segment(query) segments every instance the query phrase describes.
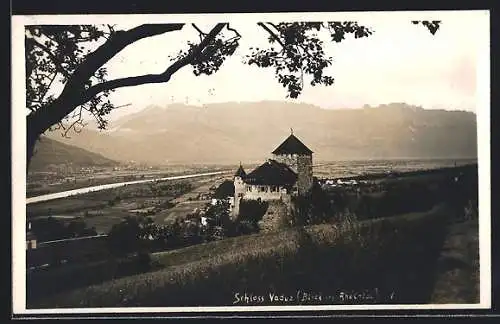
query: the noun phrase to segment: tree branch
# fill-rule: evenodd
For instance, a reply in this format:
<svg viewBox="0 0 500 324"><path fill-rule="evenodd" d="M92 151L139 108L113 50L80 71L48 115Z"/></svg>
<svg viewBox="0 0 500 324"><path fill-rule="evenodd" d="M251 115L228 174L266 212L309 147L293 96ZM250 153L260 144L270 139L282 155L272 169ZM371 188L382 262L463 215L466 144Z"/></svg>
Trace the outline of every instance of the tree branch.
<svg viewBox="0 0 500 324"><path fill-rule="evenodd" d="M301 71L301 90L303 90L304 86L304 71L302 65L300 69Z"/></svg>
<svg viewBox="0 0 500 324"><path fill-rule="evenodd" d="M27 43L40 48L41 49L48 55L53 62L57 70L67 78L70 76L68 72L60 65L60 60L56 58L52 52L45 46L34 39L32 38L26 38Z"/></svg>
<svg viewBox="0 0 500 324"><path fill-rule="evenodd" d="M44 93L40 95L40 99L42 103L43 102L43 98L44 99L57 76L57 73L54 73Z"/></svg>
<svg viewBox="0 0 500 324"><path fill-rule="evenodd" d="M73 73L68 79L60 96L53 102L44 106L27 116L27 121L32 129L33 135L42 133L47 129L62 119L78 106L75 101L79 102L86 82L95 74L97 70L127 46L141 39L165 33L182 29L185 24L145 24L126 31L118 31L107 41L92 53L88 54L86 58Z"/></svg>
<svg viewBox="0 0 500 324"><path fill-rule="evenodd" d="M97 70L127 46L141 39L165 33L182 29L185 24L155 24L157 25L145 24L126 31L120 31L102 45L96 50L88 55L85 60L74 72L72 77L67 83L61 95L74 94L79 92L84 88L84 84L90 77L94 75Z"/></svg>
<svg viewBox="0 0 500 324"><path fill-rule="evenodd" d="M163 73L157 74L151 74L117 79L97 84L89 88L83 95L79 103L80 104L84 103L103 91L110 90L122 87L132 86L144 84L159 83L163 83L168 82L173 74L183 67L191 63L216 36L224 27L226 23L220 23L215 26L199 44L189 54L170 65Z"/></svg>
<svg viewBox="0 0 500 324"><path fill-rule="evenodd" d="M284 49L285 47L285 45L279 37L268 27L263 23L259 22L257 25L261 27L269 33L273 39L275 39Z"/></svg>
<svg viewBox="0 0 500 324"><path fill-rule="evenodd" d="M94 118L97 122L99 126L104 122L102 118L101 118L97 115L96 114L94 110L86 108L83 108L87 111L92 114ZM82 107L84 107L83 105Z"/></svg>
<svg viewBox="0 0 500 324"><path fill-rule="evenodd" d="M237 30L230 27L229 23L227 23L227 29L230 31L234 32L237 36L239 38L241 38L241 36Z"/></svg>
<svg viewBox="0 0 500 324"><path fill-rule="evenodd" d="M193 28L195 28L198 32L200 35L199 34L200 40L201 41L202 41L204 36L208 35L202 31L201 30L200 28L195 25L197 24L192 23Z"/></svg>
<svg viewBox="0 0 500 324"><path fill-rule="evenodd" d="M268 24L274 28L278 31L279 31L279 29L277 25L271 22L268 22Z"/></svg>
<svg viewBox="0 0 500 324"><path fill-rule="evenodd" d="M241 39L241 35L237 30L230 27L229 23L227 23L227 28L228 30L233 32L234 34L235 32L235 36L234 36L227 40L227 42L234 42L232 41Z"/></svg>

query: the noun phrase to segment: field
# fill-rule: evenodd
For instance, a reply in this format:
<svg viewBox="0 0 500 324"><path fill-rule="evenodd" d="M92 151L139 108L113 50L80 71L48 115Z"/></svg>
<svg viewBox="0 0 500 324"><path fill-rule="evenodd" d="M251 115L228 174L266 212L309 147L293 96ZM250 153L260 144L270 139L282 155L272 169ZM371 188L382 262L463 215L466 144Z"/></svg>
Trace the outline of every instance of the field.
<svg viewBox="0 0 500 324"><path fill-rule="evenodd" d="M27 205L27 214L30 219L34 220L50 216L55 217L63 217L67 220L82 218L89 227L94 227L98 234L107 234L113 225L121 221L125 216L143 214L151 217L159 224L171 221L177 218L183 218L195 208L199 208L206 204L207 200L198 198L200 194L209 193L211 187L221 181L222 177L218 176L208 176L210 177L184 180L178 180L155 183L129 185L124 187L83 194L77 196L36 203Z"/></svg>
<svg viewBox="0 0 500 324"><path fill-rule="evenodd" d="M473 203L477 196L474 180L477 175L474 165L431 172L424 172L358 177L368 179L366 184L333 188L345 195L356 213L344 215L333 222L284 230L276 233L245 235L163 252L150 253L148 260L140 257L115 258L30 272L28 276L28 307L75 307L237 305L315 304L372 303L478 303L478 244L477 209ZM131 186L125 190L95 193L84 196L84 202L50 202L32 205L31 212L40 218L50 208L73 215L87 215L84 219L100 229L108 228L126 214L137 209L147 210L149 205L161 205L168 201L169 205L156 210L152 217L158 223L167 223L208 202L202 195L222 181L222 177L189 180L189 185L181 181L156 189L146 186ZM460 175L459 190L448 189L449 181L456 181ZM270 300L270 294L287 296L279 300ZM93 206L90 210L74 210L86 205ZM113 201L112 206L103 203Z"/></svg>
<svg viewBox="0 0 500 324"><path fill-rule="evenodd" d="M198 180L194 189L172 200L175 205L171 208L158 213L154 215L155 222L160 223L169 223L177 219L182 219L196 208L200 209L201 208L210 202L210 200L199 196L201 195L208 194L211 187L218 186L224 179L224 177L212 177L210 178Z"/></svg>
<svg viewBox="0 0 500 324"><path fill-rule="evenodd" d="M370 175L386 175L390 172L407 172L421 170L428 170L467 165L477 163L477 160L469 159L458 159L454 160L450 159L422 160L408 160L402 159L400 160L384 160L362 161L339 161L335 162L325 161L319 161L315 162L314 173L318 178L327 178L331 177L338 178L349 178Z"/></svg>
<svg viewBox="0 0 500 324"><path fill-rule="evenodd" d="M199 166L177 165L168 167L156 168L142 168L120 169L113 168L83 169L78 171L66 172L40 172L32 171L28 173L26 197L30 197L57 192L111 183L158 178L222 170L228 166Z"/></svg>

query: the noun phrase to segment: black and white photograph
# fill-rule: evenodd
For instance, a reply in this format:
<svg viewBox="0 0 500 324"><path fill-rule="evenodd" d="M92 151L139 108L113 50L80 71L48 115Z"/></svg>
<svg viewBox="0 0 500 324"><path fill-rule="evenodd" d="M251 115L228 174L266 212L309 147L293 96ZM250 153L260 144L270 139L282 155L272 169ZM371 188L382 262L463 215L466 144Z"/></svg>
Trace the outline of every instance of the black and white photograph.
<svg viewBox="0 0 500 324"><path fill-rule="evenodd" d="M491 305L490 177L490 18L487 10L391 11L193 14L12 15L12 228L13 313L22 314L217 312L273 311L396 310L447 309L488 309Z"/></svg>

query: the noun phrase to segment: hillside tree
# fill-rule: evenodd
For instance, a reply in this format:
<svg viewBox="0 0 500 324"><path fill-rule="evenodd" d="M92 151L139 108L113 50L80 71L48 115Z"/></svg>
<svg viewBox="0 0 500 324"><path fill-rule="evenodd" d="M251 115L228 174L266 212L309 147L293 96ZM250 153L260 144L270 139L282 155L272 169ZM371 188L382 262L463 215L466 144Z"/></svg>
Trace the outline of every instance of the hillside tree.
<svg viewBox="0 0 500 324"><path fill-rule="evenodd" d="M234 54L241 38L241 34L228 23L217 23L210 31L203 31L195 24L144 24L128 30L116 30L114 25L28 25L25 29L26 105L27 111L27 168L33 155L36 142L44 132L60 129L65 137L70 131L79 132L85 124L83 118L85 111L95 119L100 130L107 127L106 116L116 107L108 98L115 89L153 83L168 83L172 76L183 67L190 66L194 75L210 75L218 71L226 59ZM334 77L325 73L325 69L332 64L332 57L325 54L325 45L341 42L349 34L356 38L369 37L373 30L354 21L333 21L329 22L284 22L280 23L258 22L255 27L264 29L268 35L268 46L264 48L253 48L245 55L244 64L273 69L277 80L284 88L288 97L297 99L308 82L311 86L323 85L328 86L334 84ZM199 42L189 42L175 55L171 57L171 64L157 74L148 74L109 79L105 65L126 47L143 39L182 30L187 27L195 29L199 35ZM425 25L433 35L441 25L439 21L414 21L411 23ZM56 95L52 94L51 89L57 84L63 89ZM321 31L326 31L330 39L322 39L317 35ZM88 44L102 44L90 51Z"/></svg>

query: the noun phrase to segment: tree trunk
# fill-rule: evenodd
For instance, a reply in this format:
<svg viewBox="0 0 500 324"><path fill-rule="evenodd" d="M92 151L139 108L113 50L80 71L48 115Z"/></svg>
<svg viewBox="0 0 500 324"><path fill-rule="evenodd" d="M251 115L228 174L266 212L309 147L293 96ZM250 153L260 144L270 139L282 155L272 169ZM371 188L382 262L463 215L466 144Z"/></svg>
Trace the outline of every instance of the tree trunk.
<svg viewBox="0 0 500 324"><path fill-rule="evenodd" d="M45 133L51 126L55 125L63 119L68 114L76 108L76 104L72 101L62 96L56 100L39 109L26 117L27 137L27 142L26 171L27 173L32 158L35 153L34 150L35 146L41 135Z"/></svg>
<svg viewBox="0 0 500 324"><path fill-rule="evenodd" d="M30 163L32 158L34 154L34 149L39 136L40 135L36 134L28 128L27 132L26 153L26 172L28 172Z"/></svg>

